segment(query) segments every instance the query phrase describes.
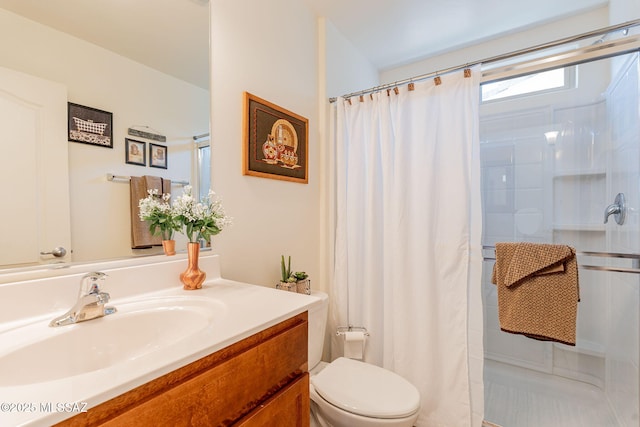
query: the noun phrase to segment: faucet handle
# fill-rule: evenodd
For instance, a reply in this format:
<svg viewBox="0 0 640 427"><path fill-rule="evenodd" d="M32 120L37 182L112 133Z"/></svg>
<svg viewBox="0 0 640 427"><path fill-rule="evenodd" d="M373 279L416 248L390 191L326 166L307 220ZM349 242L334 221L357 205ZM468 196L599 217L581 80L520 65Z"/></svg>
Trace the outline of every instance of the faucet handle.
<svg viewBox="0 0 640 427"><path fill-rule="evenodd" d="M97 294L101 293L100 285L99 281L104 281L108 277L105 273L99 272L92 272L87 274L82 277L79 296L81 297L86 295Z"/></svg>
<svg viewBox="0 0 640 427"><path fill-rule="evenodd" d="M625 197L623 193L618 193L615 198L614 203L610 205L605 209L604 216L604 223L607 224L609 215L614 215L615 220L618 225L623 225L625 221L626 213L626 204Z"/></svg>

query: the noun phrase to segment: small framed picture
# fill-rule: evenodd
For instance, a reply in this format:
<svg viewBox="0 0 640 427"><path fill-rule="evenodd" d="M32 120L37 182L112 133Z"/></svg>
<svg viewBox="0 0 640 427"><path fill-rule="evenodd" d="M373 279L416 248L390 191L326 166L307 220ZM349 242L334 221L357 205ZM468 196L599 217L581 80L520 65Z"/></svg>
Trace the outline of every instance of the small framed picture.
<svg viewBox="0 0 640 427"><path fill-rule="evenodd" d="M126 156L125 160L127 164L133 164L137 165L146 166L146 143L141 141L134 140L126 138L125 140L126 150Z"/></svg>
<svg viewBox="0 0 640 427"><path fill-rule="evenodd" d="M153 167L167 169L167 147L165 146L152 143L149 143L149 150L150 166Z"/></svg>
<svg viewBox="0 0 640 427"><path fill-rule="evenodd" d="M72 103L68 103L68 140L70 141L100 146L108 148L113 148L112 130L112 113Z"/></svg>

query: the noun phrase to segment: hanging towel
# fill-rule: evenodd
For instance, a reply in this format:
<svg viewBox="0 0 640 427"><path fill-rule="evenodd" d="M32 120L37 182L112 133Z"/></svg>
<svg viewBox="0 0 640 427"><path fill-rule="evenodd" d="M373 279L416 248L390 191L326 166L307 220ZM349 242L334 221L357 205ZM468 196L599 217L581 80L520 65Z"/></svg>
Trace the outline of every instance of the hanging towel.
<svg viewBox="0 0 640 427"><path fill-rule="evenodd" d="M166 193L171 194L171 180L169 179L162 178L162 193Z"/></svg>
<svg viewBox="0 0 640 427"><path fill-rule="evenodd" d="M130 198L132 249L140 249L162 244L162 239L159 235L153 236L149 230L148 224L140 220L139 215L139 209L138 205L141 198L145 198L148 194L148 190L157 189L159 194L171 192L171 181L160 177L150 176L136 177L132 176L130 180Z"/></svg>
<svg viewBox="0 0 640 427"><path fill-rule="evenodd" d="M497 284L499 321L502 330L511 333L522 334L535 339L555 341L570 345L575 345L576 331L577 306L579 299L579 287L577 262L574 248L564 245L525 243L497 243L495 247L496 257L492 277L492 283Z"/></svg>

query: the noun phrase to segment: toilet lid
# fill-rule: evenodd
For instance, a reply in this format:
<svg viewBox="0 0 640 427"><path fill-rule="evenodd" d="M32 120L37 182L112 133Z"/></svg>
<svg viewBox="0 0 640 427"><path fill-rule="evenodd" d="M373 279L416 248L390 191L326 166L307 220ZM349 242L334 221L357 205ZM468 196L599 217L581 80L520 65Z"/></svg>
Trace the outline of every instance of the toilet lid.
<svg viewBox="0 0 640 427"><path fill-rule="evenodd" d="M377 366L342 357L337 359L311 378L314 388L321 397L336 407L355 414L375 418L399 418L413 415L419 408L419 392L413 385L400 376L390 371Z"/></svg>

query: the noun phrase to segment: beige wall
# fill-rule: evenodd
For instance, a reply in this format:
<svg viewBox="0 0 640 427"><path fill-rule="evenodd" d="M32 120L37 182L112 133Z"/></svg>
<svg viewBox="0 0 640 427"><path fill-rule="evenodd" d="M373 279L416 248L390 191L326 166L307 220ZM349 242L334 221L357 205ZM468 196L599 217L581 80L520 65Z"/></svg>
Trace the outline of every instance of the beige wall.
<svg viewBox="0 0 640 427"><path fill-rule="evenodd" d="M338 29L329 21L323 21L322 21L326 43L326 50L325 54L326 62L323 67L326 72L326 91L325 98L335 97L377 85L379 84L379 78L378 71L368 60L362 53L358 51L352 43L342 35Z"/></svg>
<svg viewBox="0 0 640 427"><path fill-rule="evenodd" d="M278 281L280 255L291 255L293 270L303 270L310 274L313 288L327 290L330 278L329 259L331 251L330 208L326 193L330 180L330 165L328 161L328 97L377 83L378 72L330 23L316 17L303 2L292 0L230 2L213 0L211 4L212 32L212 187L223 199L227 212L234 217L234 226L213 239L214 250L221 255L223 277L272 287ZM242 120L242 99L244 90L309 118L309 182L307 185L241 175Z"/></svg>
<svg viewBox="0 0 640 427"><path fill-rule="evenodd" d="M72 247L74 261L81 261L128 256L133 254L130 243L129 185L106 181L106 173L121 175L156 175L178 180L191 180L191 136L208 132L209 118L209 91L164 74L86 42L0 9L0 36L4 41L0 46L0 65L64 84L68 89L68 100L72 102L112 112L114 149L110 149L69 142ZM128 128L137 125L146 125L167 136L168 154L168 170L126 164L124 147Z"/></svg>
<svg viewBox="0 0 640 427"><path fill-rule="evenodd" d="M222 199L227 213L234 218L234 225L213 239L214 251L221 255L222 277L273 287L279 279L280 255L292 255L292 269L309 273L314 288L326 288L319 278L320 242L319 218L320 212L320 177L324 174L319 168L321 144L318 123L318 42L315 15L299 0L245 1L212 0L211 5L212 47L212 187ZM242 175L242 108L244 90L307 118L309 122L309 154L308 185Z"/></svg>
<svg viewBox="0 0 640 427"><path fill-rule="evenodd" d="M609 0L610 20L610 25L614 25L630 21L636 19L640 19L640 2L633 0Z"/></svg>

